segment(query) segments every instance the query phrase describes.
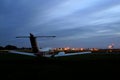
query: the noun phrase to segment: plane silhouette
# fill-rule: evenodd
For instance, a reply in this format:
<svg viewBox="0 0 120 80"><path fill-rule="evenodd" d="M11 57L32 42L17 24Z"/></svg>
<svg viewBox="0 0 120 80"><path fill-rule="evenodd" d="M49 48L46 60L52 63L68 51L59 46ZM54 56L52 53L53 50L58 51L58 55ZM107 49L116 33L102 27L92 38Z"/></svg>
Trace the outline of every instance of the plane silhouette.
<svg viewBox="0 0 120 80"><path fill-rule="evenodd" d="M31 45L33 54L25 52L20 52L11 50L10 53L20 54L24 55L33 56L37 56L50 57L55 57L68 56L76 55L83 54L88 54L92 52L88 51L75 53L69 53L65 54L65 52L59 52L58 54L54 53L56 54L48 54L50 53L49 50L44 51L40 51L40 49L38 47L37 43L36 38L40 38L38 37L43 38L47 38L52 37L53 38L57 36L35 36L31 33L30 32L30 36L19 36L15 38L29 38L30 40Z"/></svg>

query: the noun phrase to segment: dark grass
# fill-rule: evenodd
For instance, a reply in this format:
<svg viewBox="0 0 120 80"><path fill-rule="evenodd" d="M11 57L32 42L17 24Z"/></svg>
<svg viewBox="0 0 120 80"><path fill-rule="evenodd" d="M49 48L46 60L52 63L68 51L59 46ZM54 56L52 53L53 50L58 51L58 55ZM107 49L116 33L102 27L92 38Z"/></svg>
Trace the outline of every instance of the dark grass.
<svg viewBox="0 0 120 80"><path fill-rule="evenodd" d="M118 72L119 74L120 70L120 55L119 53L105 54L100 53L88 54L80 55L76 56L64 57L54 58L50 58L36 57L26 56L14 54L10 54L7 52L1 52L0 55L0 71L2 74L2 76L6 76L6 78L12 79L16 79L20 78L21 79L25 77L30 78L40 78L38 79L45 78L50 78L48 77L45 76L52 76L51 78L54 78L54 76L60 77L59 76L63 77L67 76L72 77L73 75L77 75L82 73L85 74L97 73L101 72L104 73L108 72L106 73L114 74Z"/></svg>

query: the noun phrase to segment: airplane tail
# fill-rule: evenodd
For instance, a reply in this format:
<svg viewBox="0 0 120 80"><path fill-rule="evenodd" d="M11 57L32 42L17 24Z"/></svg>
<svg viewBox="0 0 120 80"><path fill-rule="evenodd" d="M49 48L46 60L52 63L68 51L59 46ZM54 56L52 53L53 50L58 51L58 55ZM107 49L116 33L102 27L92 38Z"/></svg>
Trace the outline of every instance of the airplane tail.
<svg viewBox="0 0 120 80"><path fill-rule="evenodd" d="M37 37L35 36L31 33L30 32L30 36L20 36L15 38L29 38L30 40L31 45L32 49L32 52L37 53L39 51L36 40Z"/></svg>
<svg viewBox="0 0 120 80"><path fill-rule="evenodd" d="M35 55L39 56L43 56L44 55L43 52L40 51L38 47L36 39L38 37L36 37L32 34L30 32L30 41L32 49L32 51Z"/></svg>
<svg viewBox="0 0 120 80"><path fill-rule="evenodd" d="M34 35L30 33L30 40L32 48L32 51L35 53L39 52L38 45L37 47L36 37L34 37Z"/></svg>
<svg viewBox="0 0 120 80"><path fill-rule="evenodd" d="M36 54L40 53L38 54L42 55L44 53L40 51L37 44L36 38L40 37L44 38L45 37L57 37L55 36L35 36L31 33L30 32L30 36L20 36L15 38L29 38L30 40L30 41L32 48L32 52Z"/></svg>

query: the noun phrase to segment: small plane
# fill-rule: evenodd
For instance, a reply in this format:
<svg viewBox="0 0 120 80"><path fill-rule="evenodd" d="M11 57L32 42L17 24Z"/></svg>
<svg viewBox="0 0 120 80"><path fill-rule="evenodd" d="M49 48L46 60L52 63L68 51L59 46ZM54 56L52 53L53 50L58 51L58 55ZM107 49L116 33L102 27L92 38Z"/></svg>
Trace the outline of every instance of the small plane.
<svg viewBox="0 0 120 80"><path fill-rule="evenodd" d="M69 56L77 55L82 54L89 54L92 52L88 51L83 52L71 53L67 53L67 54L64 52L59 52L56 54L57 53L53 54L49 54L51 53L50 50L51 49L43 50L42 50L38 48L36 38L41 37L53 37L53 38L57 36L35 36L31 33L30 32L30 36L20 36L15 38L29 38L30 40L30 41L32 48L32 52L34 53L22 52L17 51L13 50L10 50L9 52L14 54L18 54L32 56L36 56L49 57L56 57Z"/></svg>

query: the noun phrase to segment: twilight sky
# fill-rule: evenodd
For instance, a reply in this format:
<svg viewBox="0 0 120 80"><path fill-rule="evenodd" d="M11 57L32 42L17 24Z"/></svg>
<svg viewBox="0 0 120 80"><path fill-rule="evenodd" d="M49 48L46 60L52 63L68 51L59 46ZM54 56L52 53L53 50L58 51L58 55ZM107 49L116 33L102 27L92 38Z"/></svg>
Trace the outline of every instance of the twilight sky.
<svg viewBox="0 0 120 80"><path fill-rule="evenodd" d="M58 36L55 38L37 38L38 43L39 47L69 47L77 47L90 48L94 47L99 48L107 48L108 45L114 43L116 48L120 48L120 0L0 0L0 46L5 46L9 44L18 46L19 47L30 47L29 39L17 39L16 36L29 36L29 33L33 33L34 35L39 36L51 35Z"/></svg>

